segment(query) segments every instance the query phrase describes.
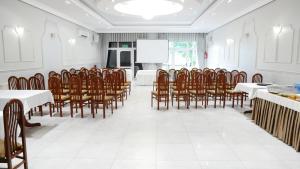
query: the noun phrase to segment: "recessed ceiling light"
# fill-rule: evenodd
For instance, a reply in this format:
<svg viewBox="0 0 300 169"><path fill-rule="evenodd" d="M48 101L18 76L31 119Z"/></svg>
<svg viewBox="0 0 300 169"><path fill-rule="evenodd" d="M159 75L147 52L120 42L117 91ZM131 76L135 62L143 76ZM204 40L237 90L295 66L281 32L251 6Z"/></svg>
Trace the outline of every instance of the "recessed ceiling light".
<svg viewBox="0 0 300 169"><path fill-rule="evenodd" d="M65 3L69 5L72 3L68 0L65 0Z"/></svg>
<svg viewBox="0 0 300 169"><path fill-rule="evenodd" d="M115 2L115 0L112 0L112 2Z"/></svg>
<svg viewBox="0 0 300 169"><path fill-rule="evenodd" d="M122 13L133 15L141 16L145 19L149 20L155 17L155 16L166 15L177 13L183 9L183 5L178 1L177 2L168 0L142 0L144 1L138 0L126 0L128 1L124 1L117 3L114 7L114 9Z"/></svg>
<svg viewBox="0 0 300 169"><path fill-rule="evenodd" d="M233 1L231 0L227 0L227 3L231 3Z"/></svg>

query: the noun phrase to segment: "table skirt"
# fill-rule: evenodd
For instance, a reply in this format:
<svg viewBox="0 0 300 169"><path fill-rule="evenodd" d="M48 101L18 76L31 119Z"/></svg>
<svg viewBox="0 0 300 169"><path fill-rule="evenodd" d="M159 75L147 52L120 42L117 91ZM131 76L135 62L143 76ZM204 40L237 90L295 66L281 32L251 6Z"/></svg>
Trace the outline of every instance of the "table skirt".
<svg viewBox="0 0 300 169"><path fill-rule="evenodd" d="M299 152L300 150L300 112L295 111L293 110L266 100L258 98L257 99L256 97L252 115L252 120L258 125L274 136L278 138L288 145L292 146L295 150Z"/></svg>

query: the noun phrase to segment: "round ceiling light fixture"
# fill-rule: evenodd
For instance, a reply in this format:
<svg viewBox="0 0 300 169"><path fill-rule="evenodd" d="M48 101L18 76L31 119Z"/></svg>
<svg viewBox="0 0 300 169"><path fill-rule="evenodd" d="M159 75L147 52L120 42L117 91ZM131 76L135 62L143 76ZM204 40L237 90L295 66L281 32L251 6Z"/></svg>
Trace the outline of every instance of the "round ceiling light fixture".
<svg viewBox="0 0 300 169"><path fill-rule="evenodd" d="M179 12L183 9L183 5L181 3L167 0L126 0L128 1L124 1L117 3L113 8L119 12L127 14L141 16L145 19L149 20L155 17L156 16L173 14Z"/></svg>

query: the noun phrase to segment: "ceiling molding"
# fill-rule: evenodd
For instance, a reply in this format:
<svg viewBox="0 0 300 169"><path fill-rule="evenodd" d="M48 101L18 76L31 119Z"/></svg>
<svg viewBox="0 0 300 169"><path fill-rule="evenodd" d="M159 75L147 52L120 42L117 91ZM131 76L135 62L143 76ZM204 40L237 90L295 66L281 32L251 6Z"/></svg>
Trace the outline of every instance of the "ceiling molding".
<svg viewBox="0 0 300 169"><path fill-rule="evenodd" d="M263 0L261 1L260 1L243 10L232 17L231 17L227 19L222 23L217 26L217 27L210 30L208 31L210 32L214 31L228 24L233 22L238 19L248 14L257 10L274 1L276 0Z"/></svg>
<svg viewBox="0 0 300 169"><path fill-rule="evenodd" d="M68 21L75 24L83 27L96 32L96 29L85 24L70 17L69 16L62 13L55 9L37 1L38 0L19 0L34 7L51 14Z"/></svg>

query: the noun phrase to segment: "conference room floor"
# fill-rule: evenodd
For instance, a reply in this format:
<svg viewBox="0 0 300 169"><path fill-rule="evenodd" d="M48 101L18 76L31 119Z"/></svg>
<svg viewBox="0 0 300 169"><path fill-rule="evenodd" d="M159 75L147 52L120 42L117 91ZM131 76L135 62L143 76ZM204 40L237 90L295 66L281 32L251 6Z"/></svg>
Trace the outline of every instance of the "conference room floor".
<svg viewBox="0 0 300 169"><path fill-rule="evenodd" d="M28 137L27 142L29 161L29 168L34 169L90 169L94 168L101 169L300 169L300 153L295 152L294 149L283 143L253 123L244 114L240 113L241 109L233 109L229 106L215 109L211 106L207 109L200 108L194 109L194 102L189 110L183 108L179 110L175 107L158 111L150 106L150 95L151 87L133 87L132 92L124 106L114 111L113 115L108 114L106 120L102 119L102 111L99 111L95 119L91 117L89 108L85 109L85 118L81 119L79 114L72 119L66 111L64 118L44 116L42 117L34 116L33 121L41 122L43 126L27 130ZM68 106L64 110L69 111Z"/></svg>

